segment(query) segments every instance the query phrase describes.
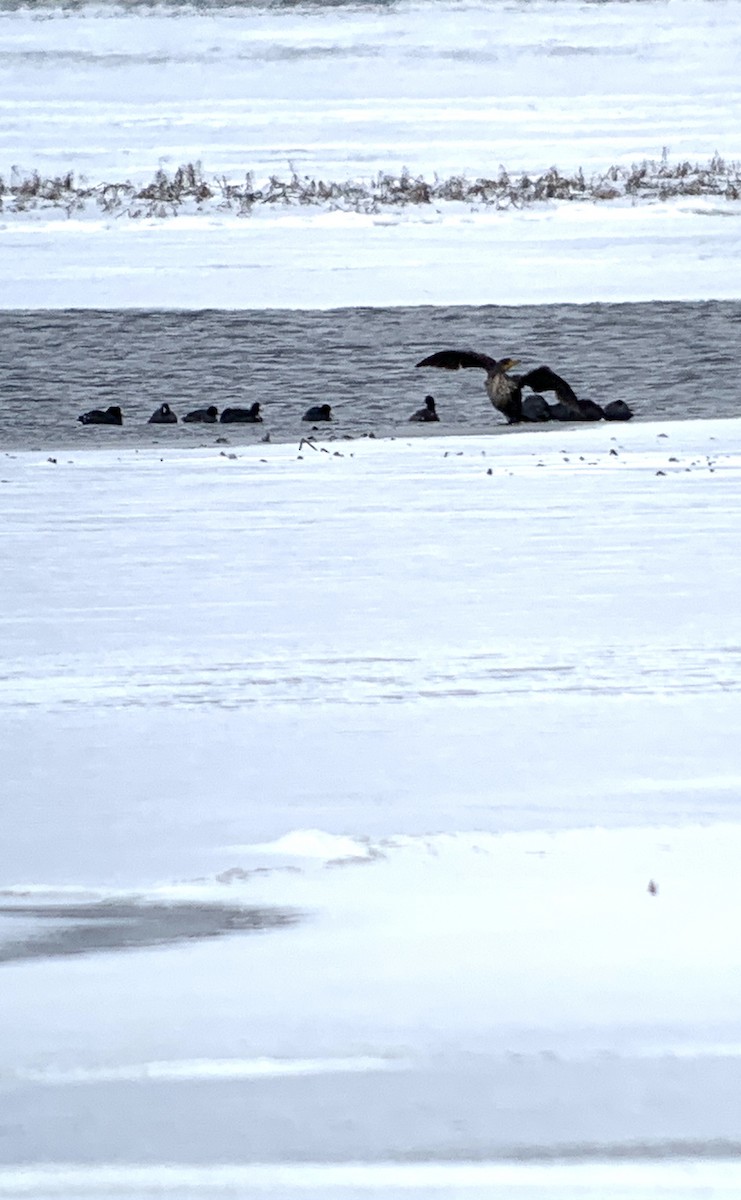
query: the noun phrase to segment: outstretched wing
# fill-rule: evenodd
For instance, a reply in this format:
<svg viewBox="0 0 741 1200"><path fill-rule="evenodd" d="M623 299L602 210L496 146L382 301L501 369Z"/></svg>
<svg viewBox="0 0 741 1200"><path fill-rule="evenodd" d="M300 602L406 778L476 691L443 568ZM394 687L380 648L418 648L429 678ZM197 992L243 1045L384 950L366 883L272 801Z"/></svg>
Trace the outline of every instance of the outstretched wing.
<svg viewBox="0 0 741 1200"><path fill-rule="evenodd" d="M498 361L486 355L464 350L445 350L434 353L416 364L416 367L433 367L451 370L462 368L480 368L489 372L495 370Z"/></svg>
<svg viewBox="0 0 741 1200"><path fill-rule="evenodd" d="M574 404L578 406L578 399L570 385L547 366L540 366L519 378L520 387L529 387L535 392L554 392L560 401L567 404Z"/></svg>

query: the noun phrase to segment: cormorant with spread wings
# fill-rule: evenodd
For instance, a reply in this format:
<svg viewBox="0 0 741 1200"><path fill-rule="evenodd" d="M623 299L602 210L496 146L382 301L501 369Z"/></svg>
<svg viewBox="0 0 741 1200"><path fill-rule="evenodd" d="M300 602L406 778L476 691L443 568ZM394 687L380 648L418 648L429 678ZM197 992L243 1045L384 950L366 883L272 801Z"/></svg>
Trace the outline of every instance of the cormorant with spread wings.
<svg viewBox="0 0 741 1200"><path fill-rule="evenodd" d="M590 402L580 402L570 385L547 366L541 366L521 376L512 376L508 374L520 361L509 357L496 360L484 354L466 350L444 350L435 353L417 363L416 367L433 367L451 370L462 368L478 368L486 371L486 391L493 406L504 415L509 423L519 423L530 418L523 412L522 389L526 387L537 393L554 392L564 414L560 419L584 420L586 415L581 406ZM551 419L544 414L540 419ZM551 408L551 415L556 415Z"/></svg>

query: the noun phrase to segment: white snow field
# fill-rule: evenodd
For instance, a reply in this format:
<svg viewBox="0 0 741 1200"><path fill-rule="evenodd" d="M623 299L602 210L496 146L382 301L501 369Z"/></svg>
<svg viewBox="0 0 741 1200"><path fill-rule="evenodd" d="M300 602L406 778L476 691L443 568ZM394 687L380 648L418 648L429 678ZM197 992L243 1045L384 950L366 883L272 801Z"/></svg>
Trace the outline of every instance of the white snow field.
<svg viewBox="0 0 741 1200"><path fill-rule="evenodd" d="M735 299L741 289L741 202L696 200L631 207L627 205L551 204L515 213L466 213L394 212L378 217L353 213L261 213L245 218L179 217L163 220L44 218L42 214L9 220L0 234L0 270L8 273L0 304L17 308L162 307L185 308L322 308L427 304L510 304L609 301Z"/></svg>
<svg viewBox="0 0 741 1200"><path fill-rule="evenodd" d="M707 164L713 155L739 161L741 5L738 0L681 0L599 4L544 0L509 4L441 1L395 5L198 10L101 8L0 10L0 177L75 173L94 184L150 181L159 166L171 174L182 164L200 162L208 178L239 184L253 170L257 187L271 175L367 181L381 171L496 178L502 165L511 173L584 170L586 176L650 159ZM662 200L554 201L501 211L450 202L389 208L369 216L317 207L271 205L242 217L213 200L196 214L133 219L88 205L84 212L6 200L0 216L0 303L5 307L333 307L345 305L524 303L609 300L737 298L741 203L720 188L717 197L699 194Z"/></svg>
<svg viewBox="0 0 741 1200"><path fill-rule="evenodd" d="M591 1198L734 1197L741 1187L739 855L741 768L739 729L741 426L733 420L571 428L466 438L367 440L230 449L117 451L111 450L7 453L0 461L4 515L0 536L4 861L0 929L0 1196L518 1197ZM166 933L168 917L216 904L286 914L284 926L195 939ZM130 902L161 920L159 943L115 951L120 924L136 925Z"/></svg>

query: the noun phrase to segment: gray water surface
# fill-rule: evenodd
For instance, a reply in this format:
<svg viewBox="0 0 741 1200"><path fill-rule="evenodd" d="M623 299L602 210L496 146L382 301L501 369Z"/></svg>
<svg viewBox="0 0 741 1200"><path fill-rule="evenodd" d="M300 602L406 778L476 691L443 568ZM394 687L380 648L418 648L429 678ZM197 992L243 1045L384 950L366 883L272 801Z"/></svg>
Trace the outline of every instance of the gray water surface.
<svg viewBox="0 0 741 1200"><path fill-rule="evenodd" d="M208 445L223 437L232 443L255 442L269 433L272 440L297 440L311 428L300 420L309 405L327 402L333 407L334 423L321 429L326 436L410 434L408 418L430 392L436 397L441 425L417 427L425 435L504 430L506 426L485 397L483 371L416 370L415 363L436 349L462 347L521 359L523 372L544 362L566 378L582 398L626 400L639 420L741 415L738 362L741 339L741 303L712 301L503 307L426 307L316 311L247 311L97 310L0 312L0 446L6 449L167 444ZM148 417L165 400L180 415L204 406L249 405L257 399L263 407L264 424L148 426ZM124 410L124 428L83 427L76 420L79 413L116 404Z"/></svg>

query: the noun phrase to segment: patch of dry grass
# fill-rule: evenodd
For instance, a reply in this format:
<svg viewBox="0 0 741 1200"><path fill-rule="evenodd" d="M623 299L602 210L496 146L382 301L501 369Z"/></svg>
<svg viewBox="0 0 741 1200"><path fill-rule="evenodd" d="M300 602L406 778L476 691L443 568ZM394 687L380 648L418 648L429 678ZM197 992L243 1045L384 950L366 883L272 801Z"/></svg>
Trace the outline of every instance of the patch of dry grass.
<svg viewBox="0 0 741 1200"><path fill-rule="evenodd" d="M462 175L445 178L413 176L405 169L398 175L381 171L373 178L333 181L298 175L295 171L284 178L274 175L258 183L251 171L239 183L224 175L206 176L199 163L182 165L171 175L159 168L150 182L143 186L128 181L91 184L71 173L43 179L36 170L24 176L15 167L7 180L0 176L0 211L18 213L43 208L58 208L70 215L95 209L105 214L133 218L165 218L182 212L225 211L247 216L258 206L306 206L370 214L410 206L444 206L452 202L470 207L503 210L552 201L605 202L628 198L635 202L703 196L735 201L741 199L741 164L714 155L706 164L670 163L665 153L660 160L647 160L631 166L616 166L587 178L581 169L568 176L554 167L539 175L509 173L501 166L496 176L472 178Z"/></svg>

